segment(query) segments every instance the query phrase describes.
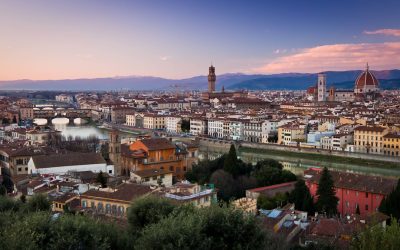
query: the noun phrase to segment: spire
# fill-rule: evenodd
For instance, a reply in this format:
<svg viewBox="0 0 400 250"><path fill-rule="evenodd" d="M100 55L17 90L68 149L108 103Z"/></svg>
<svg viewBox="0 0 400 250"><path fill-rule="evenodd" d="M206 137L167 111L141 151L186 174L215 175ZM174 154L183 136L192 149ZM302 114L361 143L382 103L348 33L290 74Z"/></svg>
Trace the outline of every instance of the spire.
<svg viewBox="0 0 400 250"><path fill-rule="evenodd" d="M366 71L369 71L369 66L367 61L366 66Z"/></svg>

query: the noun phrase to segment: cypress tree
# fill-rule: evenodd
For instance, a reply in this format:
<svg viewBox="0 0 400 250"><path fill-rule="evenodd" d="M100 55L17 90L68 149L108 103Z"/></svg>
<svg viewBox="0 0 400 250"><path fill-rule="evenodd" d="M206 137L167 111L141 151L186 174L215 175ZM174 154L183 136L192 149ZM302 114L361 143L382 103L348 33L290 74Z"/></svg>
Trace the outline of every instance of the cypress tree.
<svg viewBox="0 0 400 250"><path fill-rule="evenodd" d="M308 212L310 214L314 213L315 211L314 207L313 198L310 193L310 192L303 179L300 179L296 182L294 190L291 192L290 197L290 201L294 203L295 205L295 209Z"/></svg>
<svg viewBox="0 0 400 250"><path fill-rule="evenodd" d="M400 219L400 178L395 189L384 199L382 201L379 207L379 211L395 218Z"/></svg>
<svg viewBox="0 0 400 250"><path fill-rule="evenodd" d="M232 143L228 154L228 156L227 154L224 160L224 170L229 173L233 175L233 176L237 176L239 172L238 160L237 157L236 150L233 144Z"/></svg>
<svg viewBox="0 0 400 250"><path fill-rule="evenodd" d="M317 193L316 192L318 199L316 205L317 208L319 212L324 213L325 213L329 216L336 215L337 211L338 199L335 194L336 194L334 187L334 183L332 177L329 172L327 168L325 167L322 172L319 182L318 186Z"/></svg>

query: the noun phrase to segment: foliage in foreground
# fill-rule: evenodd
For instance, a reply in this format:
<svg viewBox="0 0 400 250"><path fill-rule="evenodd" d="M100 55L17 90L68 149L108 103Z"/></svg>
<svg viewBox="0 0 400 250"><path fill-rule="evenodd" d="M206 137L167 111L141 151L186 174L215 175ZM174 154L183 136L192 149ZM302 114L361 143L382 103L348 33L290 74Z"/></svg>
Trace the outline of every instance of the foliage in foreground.
<svg viewBox="0 0 400 250"><path fill-rule="evenodd" d="M352 243L352 249L357 250L370 250L393 249L400 249L400 225L398 221L393 217L390 225L385 228L379 226L375 226L367 228L364 232L354 239Z"/></svg>
<svg viewBox="0 0 400 250"><path fill-rule="evenodd" d="M297 179L295 175L289 171L283 169L283 166L277 161L271 159L267 159L257 162L257 165L248 164L237 158L235 147L232 144L229 153L222 156L212 161L208 160L201 161L185 174L187 180L201 184L209 183L213 183L218 190L218 196L220 200L228 201L232 199L244 197L246 189L277 184L285 182L294 181Z"/></svg>
<svg viewBox="0 0 400 250"><path fill-rule="evenodd" d="M151 196L136 200L128 211L128 219L129 227L119 225L82 215L66 214L55 216L51 214L49 210L39 210L47 206L37 206L32 204L42 204L41 197L34 199L35 203L29 204L32 199L28 199L26 204L6 197L0 197L0 239L3 249L139 249L264 249L271 245L276 244L280 245L268 237L254 216L246 215L239 211L226 207L215 206L208 208L197 208L187 205L178 205L166 200Z"/></svg>

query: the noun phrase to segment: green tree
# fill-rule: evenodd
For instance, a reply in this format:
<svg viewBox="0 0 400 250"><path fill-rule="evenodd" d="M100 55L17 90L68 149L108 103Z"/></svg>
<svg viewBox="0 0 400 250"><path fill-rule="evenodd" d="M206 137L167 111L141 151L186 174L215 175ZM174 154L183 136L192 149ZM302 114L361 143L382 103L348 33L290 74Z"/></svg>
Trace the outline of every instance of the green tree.
<svg viewBox="0 0 400 250"><path fill-rule="evenodd" d="M337 214L337 210L338 198L336 197L336 193L334 187L334 183L332 177L329 172L329 170L325 167L322 172L318 185L317 194L316 192L317 197L317 201L316 206L318 211L322 213L326 213L329 217L330 216Z"/></svg>
<svg viewBox="0 0 400 250"><path fill-rule="evenodd" d="M266 159L261 161L260 161L254 166L254 170L251 174L257 179L259 186L266 186L292 181L294 181L298 178L294 174L287 170L283 170L283 166L278 161L271 159Z"/></svg>
<svg viewBox="0 0 400 250"><path fill-rule="evenodd" d="M313 198L310 193L310 192L303 179L298 179L295 185L295 186L294 190L290 193L290 199L289 197L290 202L294 203L295 205L295 209L308 212L310 215L314 213L315 212Z"/></svg>
<svg viewBox="0 0 400 250"><path fill-rule="evenodd" d="M352 241L351 248L355 250L370 250L393 249L400 249L400 226L398 221L394 217L389 225L385 228L379 225L375 225L369 226L361 233L356 236Z"/></svg>
<svg viewBox="0 0 400 250"><path fill-rule="evenodd" d="M237 196L238 191L237 188L237 184L234 179L232 175L224 170L220 169L220 170L215 171L212 175L210 179L210 183L214 184L216 188L218 191L217 192L218 198L223 200L227 202L234 198L239 198L241 197Z"/></svg>
<svg viewBox="0 0 400 250"><path fill-rule="evenodd" d="M244 214L237 210L213 206L209 208L196 209L191 213L180 213L175 216L170 216L156 224L151 225L144 230L142 236L137 240L137 249L265 249L267 246L266 234L254 216Z"/></svg>
<svg viewBox="0 0 400 250"><path fill-rule="evenodd" d="M181 128L182 132L189 132L190 130L190 120L188 120L182 119L181 124Z"/></svg>
<svg viewBox="0 0 400 250"><path fill-rule="evenodd" d="M23 193L20 197L20 201L23 203L26 203L26 197Z"/></svg>
<svg viewBox="0 0 400 250"><path fill-rule="evenodd" d="M5 174L3 174L3 178L2 185L6 188L8 193L9 193L13 192L14 188L14 184L9 175Z"/></svg>
<svg viewBox="0 0 400 250"><path fill-rule="evenodd" d="M107 186L107 178L101 170L97 175L96 180L96 182L100 184L102 188L106 188Z"/></svg>
<svg viewBox="0 0 400 250"><path fill-rule="evenodd" d="M39 211L49 211L51 207L50 201L48 199L46 195L42 194L36 194L29 199L28 200L26 204L27 209L32 212Z"/></svg>
<svg viewBox="0 0 400 250"><path fill-rule="evenodd" d="M0 185L0 196L5 196L7 194L7 190L5 186L4 185Z"/></svg>
<svg viewBox="0 0 400 250"><path fill-rule="evenodd" d="M229 152L227 156L226 156L224 160L223 169L227 172L231 174L235 177L239 174L240 170L239 169L237 156L235 146L232 144L231 144Z"/></svg>
<svg viewBox="0 0 400 250"><path fill-rule="evenodd" d="M139 231L148 225L153 224L158 222L169 215L173 211L176 206L168 199L154 196L151 195L146 197L140 198L133 201L129 209L127 215L129 224L134 231Z"/></svg>
<svg viewBox="0 0 400 250"><path fill-rule="evenodd" d="M379 211L395 218L400 219L400 180L399 178L397 185L393 191L385 198L382 201L379 207Z"/></svg>

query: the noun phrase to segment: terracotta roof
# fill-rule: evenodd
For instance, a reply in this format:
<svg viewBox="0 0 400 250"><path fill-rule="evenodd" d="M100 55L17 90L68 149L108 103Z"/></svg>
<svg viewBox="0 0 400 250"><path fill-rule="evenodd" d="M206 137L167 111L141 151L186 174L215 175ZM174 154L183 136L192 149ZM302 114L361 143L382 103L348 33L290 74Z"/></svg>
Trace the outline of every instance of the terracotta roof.
<svg viewBox="0 0 400 250"><path fill-rule="evenodd" d="M360 74L357 79L355 83L355 88L364 88L364 86L373 86L378 87L379 83L379 82L373 74L367 69L367 70Z"/></svg>
<svg viewBox="0 0 400 250"><path fill-rule="evenodd" d="M70 153L66 154L63 154L46 156L46 155L37 156L33 156L32 159L34 163L36 168L47 168L56 167L71 166L80 165L101 164L105 164L106 162L100 154L94 153Z"/></svg>
<svg viewBox="0 0 400 250"><path fill-rule="evenodd" d="M175 145L172 144L168 139L164 138L153 138L149 139L144 139L140 141L150 150L158 150L171 149L175 149Z"/></svg>
<svg viewBox="0 0 400 250"><path fill-rule="evenodd" d="M173 171L171 171L164 169L147 169L145 170L141 170L133 172L133 174L135 174L143 178L148 177L158 176L160 175L173 173Z"/></svg>
<svg viewBox="0 0 400 250"><path fill-rule="evenodd" d="M382 132L388 128L376 126L359 126L354 129L356 131L363 131L378 132Z"/></svg>
<svg viewBox="0 0 400 250"><path fill-rule="evenodd" d="M387 178L378 176L373 176L350 173L338 171L329 171L334 181L334 186L337 188L342 188L360 191L373 193L387 195L396 187L397 183L396 179ZM322 171L317 170L313 169L309 169L304 171L305 180L308 182L316 183L318 184Z"/></svg>
<svg viewBox="0 0 400 250"><path fill-rule="evenodd" d="M134 199L147 194L151 192L152 191L150 187L145 185L131 184L124 183L116 187L116 191L112 192L103 191L95 190L90 190L86 192L81 195L81 198L94 198L92 197L103 199L120 200L118 201L130 202Z"/></svg>

